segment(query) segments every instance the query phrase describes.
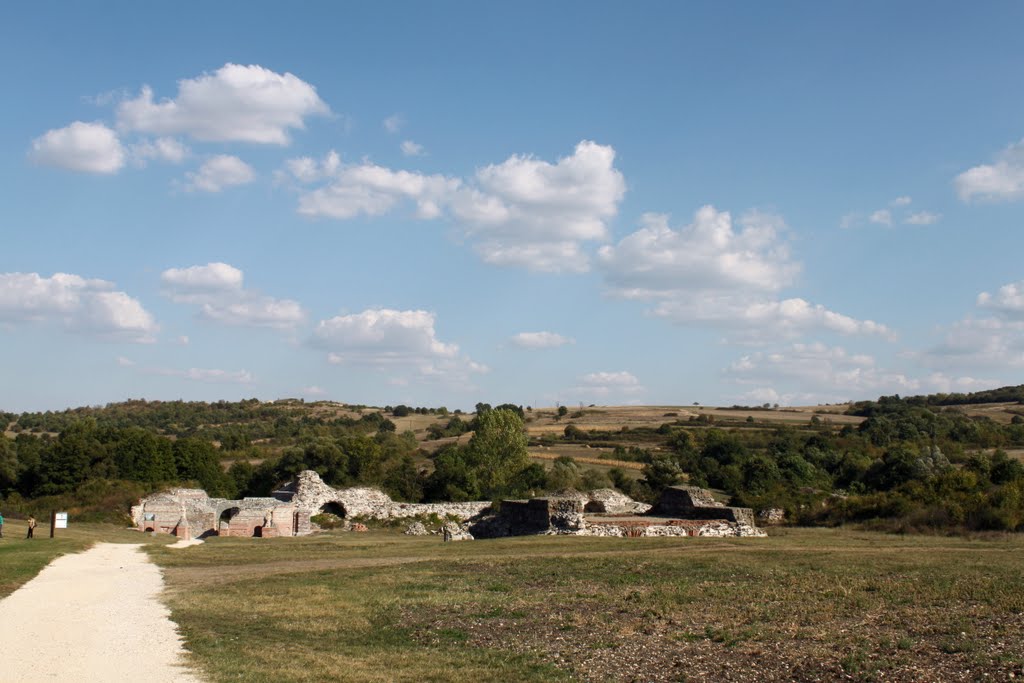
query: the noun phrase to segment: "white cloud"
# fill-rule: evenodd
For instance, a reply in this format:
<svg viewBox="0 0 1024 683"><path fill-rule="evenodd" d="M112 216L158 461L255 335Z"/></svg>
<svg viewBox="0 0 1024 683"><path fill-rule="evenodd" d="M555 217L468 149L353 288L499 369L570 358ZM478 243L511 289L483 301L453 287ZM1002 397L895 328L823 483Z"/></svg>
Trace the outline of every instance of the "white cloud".
<svg viewBox="0 0 1024 683"><path fill-rule="evenodd" d="M396 113L384 119L382 124L386 131L393 134L399 132L404 125L405 121L401 115Z"/></svg>
<svg viewBox="0 0 1024 683"><path fill-rule="evenodd" d="M979 309L994 313L989 317L977 317L972 314L946 328L942 342L922 352L911 355L928 367L954 370L962 372L983 369L989 372L996 372L1010 368L1017 369L1024 368L1024 281L1003 285L995 293L983 292L978 295L976 302Z"/></svg>
<svg viewBox="0 0 1024 683"><path fill-rule="evenodd" d="M849 229L855 227L860 224L862 217L860 213L855 212L851 212L842 216L840 220L839 227L842 229Z"/></svg>
<svg viewBox="0 0 1024 683"><path fill-rule="evenodd" d="M912 202L912 197L904 195L896 198L890 201L889 205L895 207L904 207L910 205Z"/></svg>
<svg viewBox="0 0 1024 683"><path fill-rule="evenodd" d="M681 323L706 323L724 327L743 328L750 330L755 340L772 336L793 337L805 331L817 329L826 330L845 335L873 335L894 339L894 333L886 326L871 320L860 320L831 310L819 304L814 304L801 298L793 298L782 300L755 300L740 296L718 296L709 293L695 292L693 297L682 297L658 303L653 312L657 315Z"/></svg>
<svg viewBox="0 0 1024 683"><path fill-rule="evenodd" d="M580 377L578 385L569 389L565 393L574 400L586 402L594 398L606 399L615 396L633 396L645 391L638 378L628 371L604 371L585 374Z"/></svg>
<svg viewBox="0 0 1024 683"><path fill-rule="evenodd" d="M873 212L868 219L871 223L888 226L892 226L893 221L891 212L886 209L881 209Z"/></svg>
<svg viewBox="0 0 1024 683"><path fill-rule="evenodd" d="M71 274L59 273L47 278L35 273L2 273L0 277L0 321L15 322L37 322L56 321L62 323L66 329L91 334L103 338L135 342L152 342L158 327L153 317L140 302L121 291L116 291L112 282L95 279L87 279Z"/></svg>
<svg viewBox="0 0 1024 683"><path fill-rule="evenodd" d="M620 371L616 372L598 372L586 374L581 377L581 382L586 386L603 386L629 388L641 386L639 381L635 375L626 371Z"/></svg>
<svg viewBox="0 0 1024 683"><path fill-rule="evenodd" d="M403 368L414 373L419 379L436 379L465 384L471 374L481 374L490 371L487 367L459 353L458 345L439 340L435 328L435 314L426 311L416 310L369 309L360 313L338 316L318 322L309 342L312 347L328 352L328 361L333 364L360 364L392 369Z"/></svg>
<svg viewBox="0 0 1024 683"><path fill-rule="evenodd" d="M744 393L741 398L746 402L763 403L770 403L777 404L784 400L777 391L769 387L760 387Z"/></svg>
<svg viewBox="0 0 1024 683"><path fill-rule="evenodd" d="M131 367L136 365L136 362L123 356L118 356L116 360L118 365L122 367Z"/></svg>
<svg viewBox="0 0 1024 683"><path fill-rule="evenodd" d="M1024 318L1024 281L1003 285L994 295L984 291L976 297L978 306L996 311L1010 318Z"/></svg>
<svg viewBox="0 0 1024 683"><path fill-rule="evenodd" d="M227 291L241 291L245 277L242 271L226 263L216 262L201 266L193 266L185 268L170 268L161 273L161 281L174 301L181 302L196 303L195 297L204 297L209 294Z"/></svg>
<svg viewBox="0 0 1024 683"><path fill-rule="evenodd" d="M370 309L357 314L343 315L320 321L313 333L311 341L313 346L330 352L332 362L339 363L351 360L379 364L416 361L437 358L454 358L458 353L458 345L440 342L436 336L434 314L426 311L412 310Z"/></svg>
<svg viewBox="0 0 1024 683"><path fill-rule="evenodd" d="M331 149L320 162L310 157L303 157L287 160L285 164L285 171L278 171L276 175L281 178L291 177L301 183L310 183L332 177L340 169L341 159L337 152Z"/></svg>
<svg viewBox="0 0 1024 683"><path fill-rule="evenodd" d="M440 175L424 175L414 172L393 170L367 162L357 165L343 165L335 171L329 184L304 194L300 198L298 210L300 214L312 217L325 217L339 219L349 219L360 215L377 216L388 212L404 201L415 202L418 217L424 219L436 218L440 213L439 203L459 186L459 181Z"/></svg>
<svg viewBox="0 0 1024 683"><path fill-rule="evenodd" d="M327 391L320 387L315 385L311 385L301 389L301 393L308 396L314 396L319 397L327 395Z"/></svg>
<svg viewBox="0 0 1024 683"><path fill-rule="evenodd" d="M461 187L451 201L451 215L467 236L474 240L476 251L489 263L520 266L535 270L580 272L589 269L588 260L578 247L583 242L605 240L608 236L607 222L615 216L626 189L623 175L614 167L615 153L613 147L582 140L570 156L561 158L554 164L526 156L513 156L500 164L487 166L477 171L472 186Z"/></svg>
<svg viewBox="0 0 1024 683"><path fill-rule="evenodd" d="M626 188L622 174L614 168L615 149L584 140L577 145L572 155L552 163L525 156L512 156L502 163L478 169L468 180L386 168L368 162L340 167L327 184L301 195L298 210L302 215L346 219L360 215L379 216L396 208L401 202L413 202L418 219L430 219L444 216L453 222L485 261L493 264L520 266L534 270L580 272L589 269L589 261L581 246L585 242L607 239L607 222L615 215Z"/></svg>
<svg viewBox="0 0 1024 683"><path fill-rule="evenodd" d="M619 297L652 301L654 314L681 323L698 323L737 329L757 337L792 336L809 329L824 329L844 334L875 334L891 337L891 331L883 325L867 320L858 320L799 298L777 299L779 290L792 284L800 270L800 264L792 259L783 234L785 226L780 216L751 211L740 218L738 230L729 214L707 205L698 211L691 225L673 230L664 215L645 214L642 228L624 238L616 245L603 246L598 253L598 260L610 292Z"/></svg>
<svg viewBox="0 0 1024 683"><path fill-rule="evenodd" d="M758 402L804 403L809 404L871 398L884 394L928 393L937 391L964 390L999 386L998 381L977 379L970 377L952 377L937 372L923 377L914 377L902 372L880 368L873 357L861 354L851 354L841 347L832 347L819 343L796 344L771 352L758 352L745 355L730 365L725 374L741 385L754 385L754 389L742 394L741 398Z"/></svg>
<svg viewBox="0 0 1024 683"><path fill-rule="evenodd" d="M143 165L150 160L163 161L176 164L182 162L189 155L190 149L175 138L161 137L154 140L144 140L130 146L130 153L136 165Z"/></svg>
<svg viewBox="0 0 1024 683"><path fill-rule="evenodd" d="M406 140L401 143L400 147L402 152L406 156L421 156L425 154L424 146L411 140Z"/></svg>
<svg viewBox="0 0 1024 683"><path fill-rule="evenodd" d="M88 123L77 121L64 128L50 130L33 141L29 156L34 163L82 172L106 174L116 173L125 165L126 153L115 131L100 123Z"/></svg>
<svg viewBox="0 0 1024 683"><path fill-rule="evenodd" d="M184 370L170 368L155 367L143 369L145 373L179 378L208 383L229 383L248 384L253 382L253 376L248 370L229 371L221 369L189 368Z"/></svg>
<svg viewBox="0 0 1024 683"><path fill-rule="evenodd" d="M645 214L641 220L643 228L623 238L618 244L601 247L598 256L607 281L618 295L633 298L659 297L687 293L694 290L739 291L750 289L765 292L774 292L792 283L801 267L791 259L788 246L781 238L780 232L784 225L778 217L760 213L749 213L740 220L741 230L735 230L730 212L721 212L709 205L697 210L692 224L674 230L669 227L667 215Z"/></svg>
<svg viewBox="0 0 1024 683"><path fill-rule="evenodd" d="M941 214L925 211L920 211L911 214L905 218L904 217L903 223L913 225L921 225L919 226L931 225L937 222L941 219Z"/></svg>
<svg viewBox="0 0 1024 683"><path fill-rule="evenodd" d="M255 177L255 172L250 166L237 157L229 155L217 155L204 162L196 172L186 172L186 189L208 192L219 192L226 188L251 183Z"/></svg>
<svg viewBox="0 0 1024 683"><path fill-rule="evenodd" d="M185 346L189 345L190 341L189 337L186 335L180 335L175 339L174 343L181 346Z"/></svg>
<svg viewBox="0 0 1024 683"><path fill-rule="evenodd" d="M542 349L555 348L569 344L574 344L576 340L553 332L542 331L540 332L522 332L513 336L511 340L513 344L520 347L530 349Z"/></svg>
<svg viewBox="0 0 1024 683"><path fill-rule="evenodd" d="M166 269L161 275L163 294L175 302L198 305L200 318L210 321L234 326L265 327L284 329L292 328L305 320L305 312L298 302L286 299L276 299L245 288L243 272L229 264L218 262L199 266Z"/></svg>
<svg viewBox="0 0 1024 683"><path fill-rule="evenodd" d="M1010 201L1024 198L1024 140L1009 146L998 155L995 163L975 166L960 174L954 180L954 186L959 197L964 201L980 200L1001 201Z"/></svg>
<svg viewBox="0 0 1024 683"><path fill-rule="evenodd" d="M1015 369L1024 368L1024 321L999 318L978 318L968 317L952 325L947 331L942 342L915 356L928 367L962 371L982 369L992 372L1011 368Z"/></svg>
<svg viewBox="0 0 1024 683"><path fill-rule="evenodd" d="M122 129L158 135L173 135L184 134L201 141L222 142L232 141L284 145L290 143L289 132L294 129L304 129L306 117L331 113L312 85L289 73L281 74L257 65L246 66L228 63L216 71L178 82L178 92L175 98L155 101L152 88L144 86L138 97L121 102L117 110L118 124Z"/></svg>

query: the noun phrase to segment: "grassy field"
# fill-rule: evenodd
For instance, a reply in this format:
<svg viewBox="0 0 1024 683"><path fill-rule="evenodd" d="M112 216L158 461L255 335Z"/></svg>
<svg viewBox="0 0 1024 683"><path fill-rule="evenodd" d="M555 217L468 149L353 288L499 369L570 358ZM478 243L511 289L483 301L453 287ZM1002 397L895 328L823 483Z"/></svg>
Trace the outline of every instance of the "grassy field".
<svg viewBox="0 0 1024 683"><path fill-rule="evenodd" d="M444 544L435 537L417 538L380 530L364 534L337 532L292 539L213 539L184 551L149 546L169 581L168 602L197 664L215 681L479 681L887 680L910 681L1001 680L1024 674L1024 538L1005 536L982 539L892 536L848 530L782 529L767 539L611 539L568 537L528 537Z"/></svg>
<svg viewBox="0 0 1024 683"><path fill-rule="evenodd" d="M55 538L49 539L49 520L41 521L35 532L36 538L26 541L26 525L24 521L7 518L3 527L4 538L0 540L0 598L5 597L32 578L51 561L61 555L82 551L97 541L112 542L143 542L166 543L173 539L162 537L153 539L133 531L100 524L70 524L68 529L57 530Z"/></svg>

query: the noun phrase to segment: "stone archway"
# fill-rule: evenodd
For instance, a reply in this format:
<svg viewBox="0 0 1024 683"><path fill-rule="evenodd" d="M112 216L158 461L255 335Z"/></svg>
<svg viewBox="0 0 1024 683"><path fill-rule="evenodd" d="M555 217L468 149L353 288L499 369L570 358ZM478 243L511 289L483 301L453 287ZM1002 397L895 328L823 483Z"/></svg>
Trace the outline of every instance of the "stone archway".
<svg viewBox="0 0 1024 683"><path fill-rule="evenodd" d="M237 515L240 511L240 507L226 507L218 513L217 523L218 535L223 536L231 536L230 531L231 519Z"/></svg>
<svg viewBox="0 0 1024 683"><path fill-rule="evenodd" d="M347 515L347 511L344 505L338 501L328 501L320 506L317 513L311 517L311 521L317 525L322 529L331 529L343 526Z"/></svg>
<svg viewBox="0 0 1024 683"><path fill-rule="evenodd" d="M320 506L318 514L330 514L342 519L346 518L347 512L344 505L338 501L329 501Z"/></svg>

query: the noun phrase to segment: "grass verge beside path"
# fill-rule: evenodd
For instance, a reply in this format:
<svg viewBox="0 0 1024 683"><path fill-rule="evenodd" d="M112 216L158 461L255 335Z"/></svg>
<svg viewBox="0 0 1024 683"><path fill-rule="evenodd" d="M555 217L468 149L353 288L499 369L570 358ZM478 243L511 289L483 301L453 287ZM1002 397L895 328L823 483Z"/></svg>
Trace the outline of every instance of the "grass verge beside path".
<svg viewBox="0 0 1024 683"><path fill-rule="evenodd" d="M165 543L165 539L153 538L143 534L111 525L99 524L76 524L72 519L68 529L57 529L55 538L49 538L49 520L41 521L35 531L35 538L26 541L27 526L24 521L7 518L3 527L4 537L0 541L0 600L37 575L48 564L59 555L80 552L96 542L115 542L138 543L146 542Z"/></svg>
<svg viewBox="0 0 1024 683"><path fill-rule="evenodd" d="M894 536L847 530L783 529L768 539L626 539L531 537L444 544L435 537L419 538L384 532L358 534L337 532L299 539L216 539L178 552L151 546L150 555L167 570L169 604L198 665L216 681L536 681L827 680L947 681L1024 676L1024 537L1007 536L984 539Z"/></svg>

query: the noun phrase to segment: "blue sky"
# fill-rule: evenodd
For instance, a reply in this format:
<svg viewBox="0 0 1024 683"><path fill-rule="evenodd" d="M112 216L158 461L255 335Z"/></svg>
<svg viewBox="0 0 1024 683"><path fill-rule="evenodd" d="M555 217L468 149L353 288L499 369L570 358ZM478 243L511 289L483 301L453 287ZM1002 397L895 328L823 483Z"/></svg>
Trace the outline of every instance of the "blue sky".
<svg viewBox="0 0 1024 683"><path fill-rule="evenodd" d="M601 3L380 3L362 5L217 3L160 7L133 3L20 4L0 8L0 40L5 98L0 133L1 230L0 275L0 410L54 409L134 398L202 400L293 397L470 408L476 401L552 404L818 403L896 394L973 390L1019 382L1024 364L1024 172L1023 7L1018 3Z"/></svg>

